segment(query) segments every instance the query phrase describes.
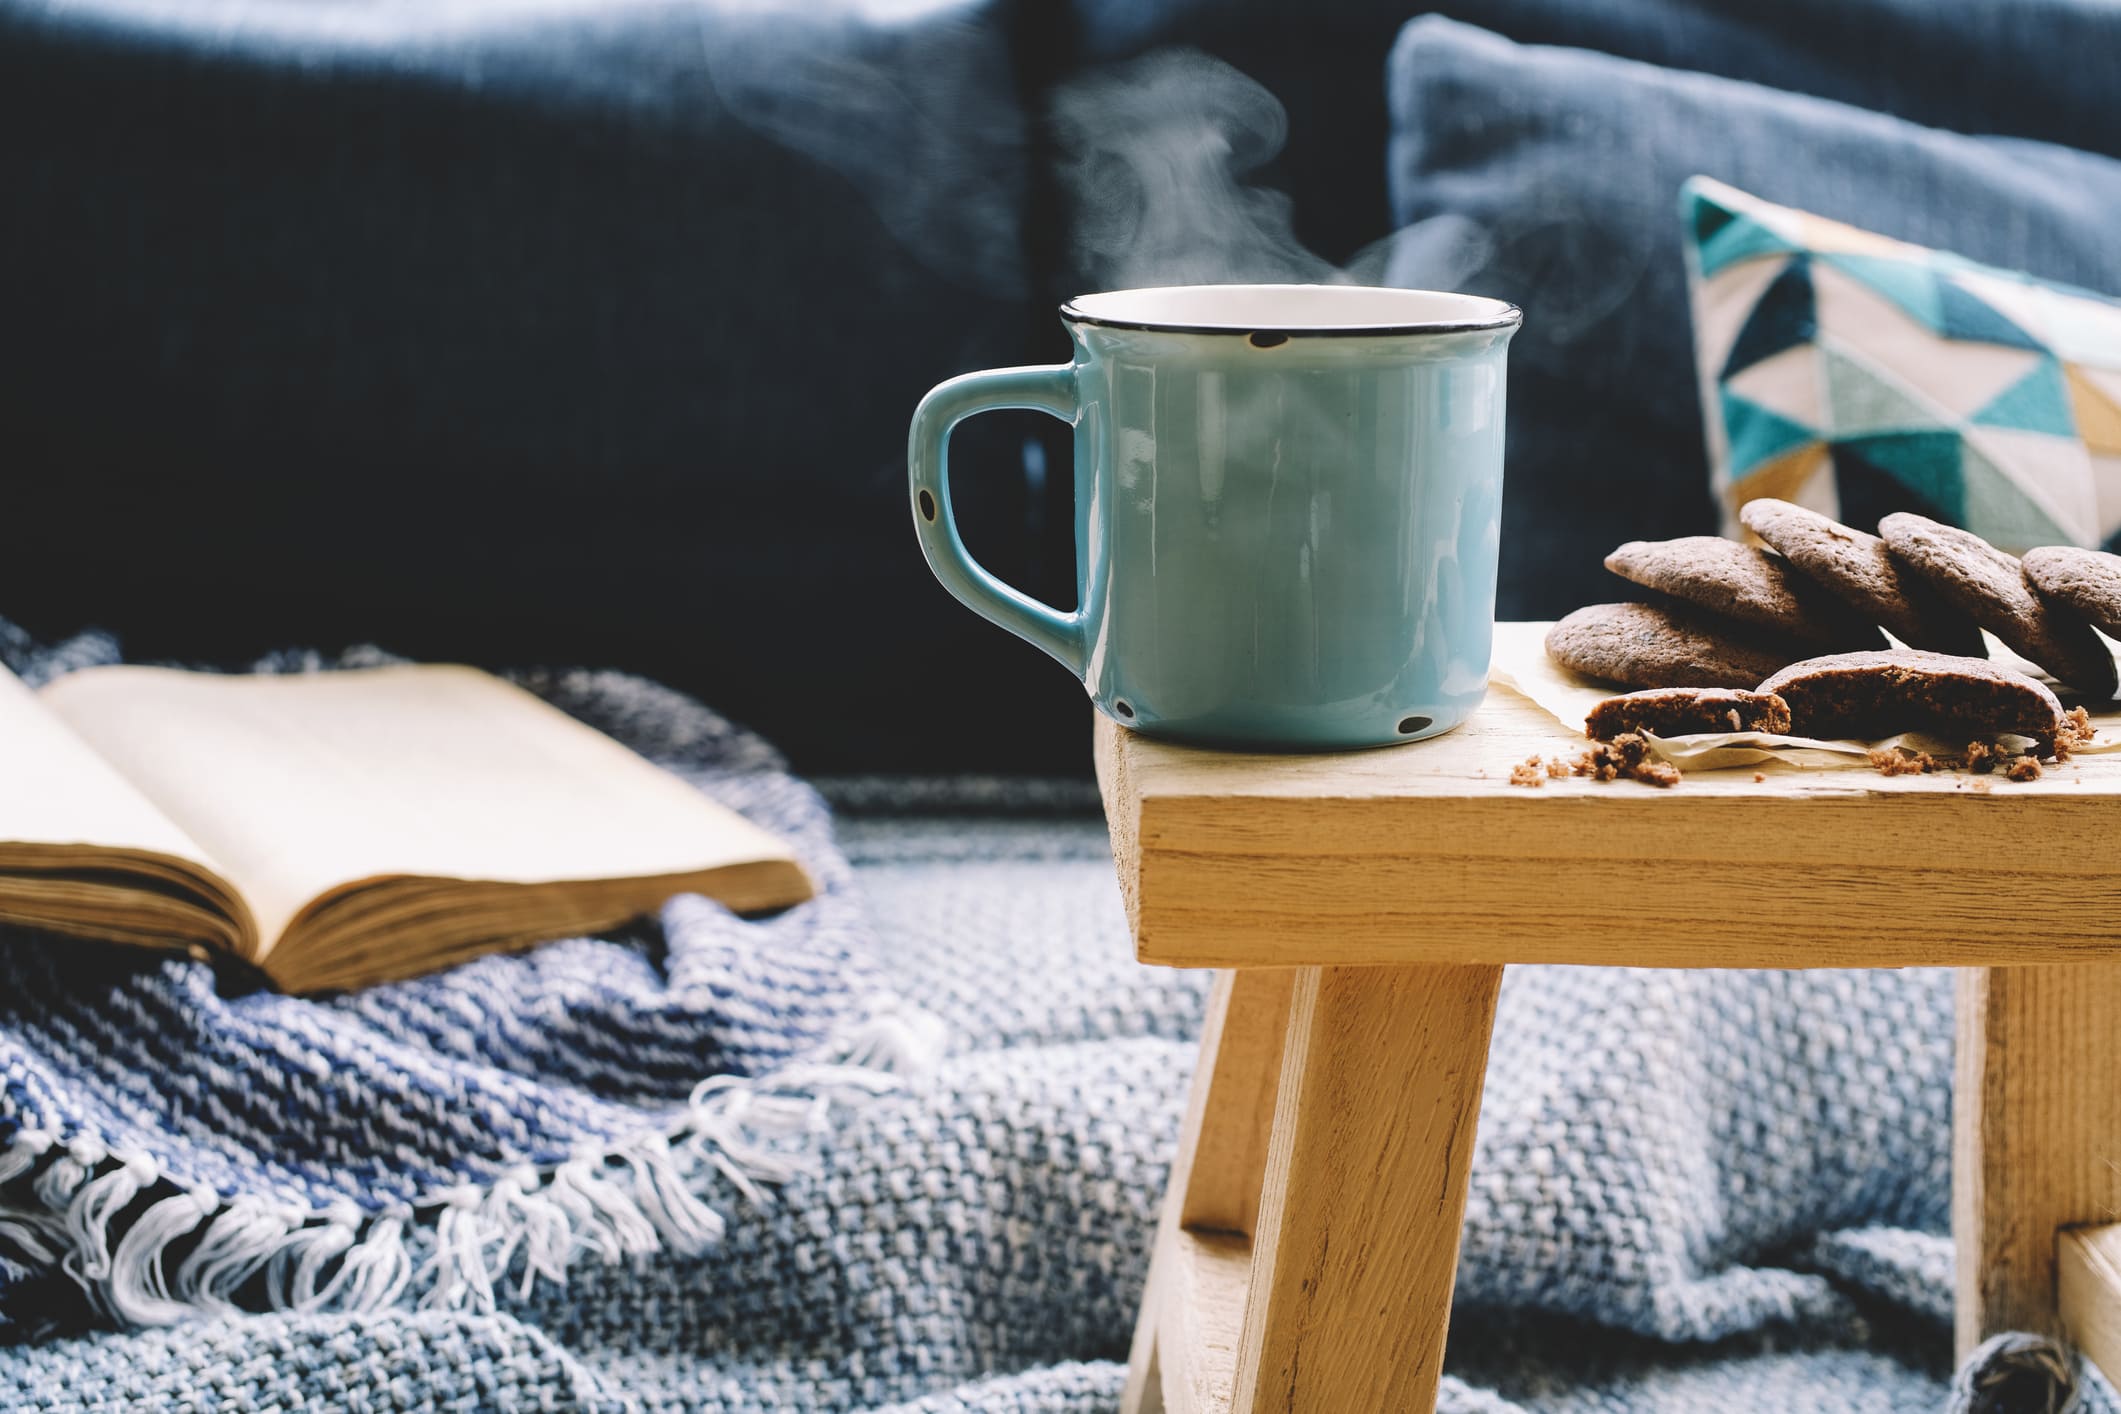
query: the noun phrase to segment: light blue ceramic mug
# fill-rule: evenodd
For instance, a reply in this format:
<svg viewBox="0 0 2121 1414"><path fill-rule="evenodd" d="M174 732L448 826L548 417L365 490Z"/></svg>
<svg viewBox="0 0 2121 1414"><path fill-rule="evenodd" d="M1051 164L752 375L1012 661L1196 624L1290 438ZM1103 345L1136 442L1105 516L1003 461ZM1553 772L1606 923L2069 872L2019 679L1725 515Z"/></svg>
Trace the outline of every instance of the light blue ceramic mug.
<svg viewBox="0 0 2121 1414"><path fill-rule="evenodd" d="M1349 748L1420 739L1459 725L1482 701L1489 668L1502 494L1507 345L1522 315L1501 301L1456 294L1346 286L1230 286L1147 289L1082 296L1061 310L1076 351L1072 364L975 372L938 385L915 411L909 442L910 493L920 546L942 585L978 613L1043 649L1077 676L1106 715L1147 734L1210 745L1275 750ZM969 556L952 521L947 450L951 428L970 415L999 408L1040 409L1074 426L1078 607L1063 613L1000 582Z"/></svg>

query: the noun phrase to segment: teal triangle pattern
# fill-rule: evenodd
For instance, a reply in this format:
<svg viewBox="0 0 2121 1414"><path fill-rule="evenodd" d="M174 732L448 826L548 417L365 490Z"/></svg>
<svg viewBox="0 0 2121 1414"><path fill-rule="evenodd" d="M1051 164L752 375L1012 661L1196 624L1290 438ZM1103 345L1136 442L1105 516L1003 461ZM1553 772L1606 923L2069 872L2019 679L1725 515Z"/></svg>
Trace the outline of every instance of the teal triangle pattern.
<svg viewBox="0 0 2121 1414"><path fill-rule="evenodd" d="M1854 470L1890 479L1924 503L1936 507L1939 517L1953 524L1965 525L1965 483L1962 468L1962 438L1954 431L1939 429L1922 431L1900 431L1836 440L1832 450L1838 477L1846 460Z"/></svg>
<svg viewBox="0 0 2121 1414"><path fill-rule="evenodd" d="M1777 232L1769 221L1803 219L1696 178L1683 185L1679 213L1701 277L1750 261L1738 286L1760 292L1718 360L1716 396L1728 450L1722 472L1740 484L1766 466L1825 444L1842 519L1866 528L1887 512L1912 508L2011 546L2072 542L2053 509L2040 499L2058 461L2074 465L2082 450L2074 407L2071 364L2090 349L2092 362L2113 346L2109 329L2085 317L2065 328L2066 310L2101 297L1988 267L1942 252L1821 237L1853 249L1814 250ZM1939 342L1910 337L1905 355L1874 361L1821 330L1815 269L1864 288L1903 316ZM1793 417L1728 388L1727 381L1792 349L1814 345L1825 408ZM1967 345L2026 351L2019 376L1970 414L1961 402L1973 376L1944 366L1980 355ZM2023 325L2000 289L1991 301L1988 280L2009 280L2056 295ZM1771 369L1762 371L1762 388L1791 386ZM2102 525L2108 545L2121 550L2121 532Z"/></svg>
<svg viewBox="0 0 2121 1414"><path fill-rule="evenodd" d="M1691 178L1681 190L1686 210L1683 214L1696 246L1705 244L1735 219L1736 213L1730 208L1698 188Z"/></svg>
<svg viewBox="0 0 2121 1414"><path fill-rule="evenodd" d="M1864 253L1829 252L1816 257L1874 291L1932 330L1941 332L1943 328L1943 303L1938 280L1932 268L1923 262Z"/></svg>
<svg viewBox="0 0 2121 1414"><path fill-rule="evenodd" d="M1891 431L1936 429L1941 425L1940 416L1869 367L1829 348L1822 347L1829 416L1836 438Z"/></svg>
<svg viewBox="0 0 2121 1414"><path fill-rule="evenodd" d="M1961 443L1962 524L1994 542L2008 547L2075 543L2073 535L2061 528L2011 477L1970 443Z"/></svg>
<svg viewBox="0 0 2121 1414"><path fill-rule="evenodd" d="M1755 467L1798 446L1821 439L1818 432L1734 393L1726 387L1720 389L1723 423L1729 445L1730 476L1734 480L1741 479Z"/></svg>
<svg viewBox="0 0 2121 1414"><path fill-rule="evenodd" d="M1948 279L1937 281L1941 308L1940 332L1949 339L1982 342L2043 352L2044 346L1985 302L1955 282Z"/></svg>
<svg viewBox="0 0 2121 1414"><path fill-rule="evenodd" d="M1975 424L2044 433L2062 437L2076 437L2075 418L2060 362L2052 357L2042 357L2026 375L1977 412L1972 419ZM2056 543L2068 543L2067 537Z"/></svg>
<svg viewBox="0 0 2121 1414"><path fill-rule="evenodd" d="M1811 342L1816 334L1816 303L1808 259L1801 256L1791 259L1784 271L1772 281L1755 305L1734 342L1719 377L1725 379L1784 350Z"/></svg>
<svg viewBox="0 0 2121 1414"><path fill-rule="evenodd" d="M1699 242L1699 256L1704 276L1712 276L1727 267L1740 261L1764 256L1796 253L1798 247L1766 226L1748 217L1734 213L1710 238Z"/></svg>
<svg viewBox="0 0 2121 1414"><path fill-rule="evenodd" d="M1874 530L1884 515L1908 509L1935 520L1952 519L1945 509L1912 492L1888 472L1865 461L1860 453L1847 445L1830 445L1840 520L1864 530Z"/></svg>

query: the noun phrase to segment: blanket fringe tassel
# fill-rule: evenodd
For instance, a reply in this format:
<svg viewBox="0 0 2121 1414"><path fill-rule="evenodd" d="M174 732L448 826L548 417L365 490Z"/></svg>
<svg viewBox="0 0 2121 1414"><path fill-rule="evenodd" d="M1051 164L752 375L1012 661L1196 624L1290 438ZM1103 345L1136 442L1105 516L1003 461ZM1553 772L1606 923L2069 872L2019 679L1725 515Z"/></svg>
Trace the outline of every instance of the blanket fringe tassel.
<svg viewBox="0 0 2121 1414"><path fill-rule="evenodd" d="M468 1184L375 1212L345 1201L318 1211L245 1194L226 1199L210 1187L173 1191L150 1156L112 1152L93 1139L23 1128L0 1151L0 1251L40 1269L63 1269L109 1317L129 1325L151 1326L251 1309L358 1312L390 1308L417 1291L422 1306L487 1311L513 1275L517 1297L527 1297L541 1280L562 1285L576 1256L607 1263L637 1261L659 1251L698 1256L722 1239L726 1220L693 1190L712 1173L752 1204L771 1202L769 1188L804 1171L814 1159L809 1144L834 1114L898 1090L932 1070L943 1049L942 1026L925 1012L880 998L864 1021L844 1033L821 1059L756 1078L714 1077L697 1086L672 1125L607 1144L587 1144L556 1166L514 1168L484 1187Z"/></svg>

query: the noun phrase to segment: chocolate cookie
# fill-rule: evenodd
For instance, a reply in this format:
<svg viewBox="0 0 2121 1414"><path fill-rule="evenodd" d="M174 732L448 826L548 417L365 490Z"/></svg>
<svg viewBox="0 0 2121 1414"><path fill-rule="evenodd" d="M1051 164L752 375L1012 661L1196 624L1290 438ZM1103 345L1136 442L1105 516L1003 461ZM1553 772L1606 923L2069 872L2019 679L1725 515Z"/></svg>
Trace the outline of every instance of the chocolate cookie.
<svg viewBox="0 0 2121 1414"><path fill-rule="evenodd" d="M1739 511L1742 524L1776 550L1799 571L1856 611L1865 621L1881 624L1909 647L1946 654L1981 657L1987 653L1977 624L1917 577L1900 573L1881 538L1839 523L1815 511L1780 499L1760 498L1747 502Z"/></svg>
<svg viewBox="0 0 2121 1414"><path fill-rule="evenodd" d="M1957 739L1986 741L2003 732L2035 738L2040 756L2051 755L2064 721L2060 703L2045 685L1984 658L1957 657L1906 649L1831 655L1792 664L1761 682L1759 691L1779 695L1788 705L1792 731L1804 736L1875 739L1914 729Z"/></svg>
<svg viewBox="0 0 2121 1414"><path fill-rule="evenodd" d="M2076 613L2109 635L2121 637L2121 556L2072 546L2055 546L2029 550L2022 561L2025 576L2048 604Z"/></svg>
<svg viewBox="0 0 2121 1414"><path fill-rule="evenodd" d="M1603 560L1607 569L1636 584L1744 623L1818 644L1852 649L1883 646L1884 641L1872 623L1808 580L1787 561L1756 548L1714 536L1689 536L1669 541L1624 543Z"/></svg>
<svg viewBox="0 0 2121 1414"><path fill-rule="evenodd" d="M1555 662L1578 673L1635 688L1702 686L1749 688L1784 665L1802 656L1805 650L1786 640L1673 607L1622 603L1587 606L1571 613L1551 628L1544 645Z"/></svg>
<svg viewBox="0 0 2121 1414"><path fill-rule="evenodd" d="M1597 740L1610 740L1625 733L1644 732L1661 737L1690 734L1748 731L1787 733L1791 727L1788 705L1778 696L1737 689L1709 688L1666 688L1645 690L1606 699L1596 705L1586 717L1586 735Z"/></svg>
<svg viewBox="0 0 2121 1414"><path fill-rule="evenodd" d="M2029 581L2019 560L1971 533L1911 513L1899 512L1884 517L1879 531L1897 565L1922 579L2017 652L2060 680L2101 700L2112 699L2118 686L2114 658L2089 625L2073 613L2046 604Z"/></svg>

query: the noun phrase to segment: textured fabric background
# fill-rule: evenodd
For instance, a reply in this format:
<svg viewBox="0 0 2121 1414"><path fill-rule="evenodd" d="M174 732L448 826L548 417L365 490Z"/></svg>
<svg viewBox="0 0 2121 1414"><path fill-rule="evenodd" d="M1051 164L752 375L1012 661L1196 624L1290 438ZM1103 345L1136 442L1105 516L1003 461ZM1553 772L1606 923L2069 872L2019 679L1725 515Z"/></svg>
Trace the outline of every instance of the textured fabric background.
<svg viewBox="0 0 2121 1414"><path fill-rule="evenodd" d="M932 1019L889 998L874 938L821 802L763 742L665 689L617 674L528 674L522 681L793 841L821 887L802 909L750 923L694 896L672 900L657 926L479 960L447 972L314 1002L256 989L249 977L182 958L11 933L0 940L0 1235L38 1279L0 1272L0 1323L63 1321L74 1284L116 1320L154 1325L203 1308L378 1309L411 1292L430 1305L490 1305L489 1285L511 1274L553 1280L580 1249L613 1259L711 1245L723 1220L688 1191L693 1166L764 1178L783 1167L774 1143L823 1121L825 1102L894 1083L878 1070L840 1065L932 1051ZM44 654L17 643L8 657L30 681L115 655L109 639L87 636ZM288 654L264 667L298 671L316 660Z"/></svg>

